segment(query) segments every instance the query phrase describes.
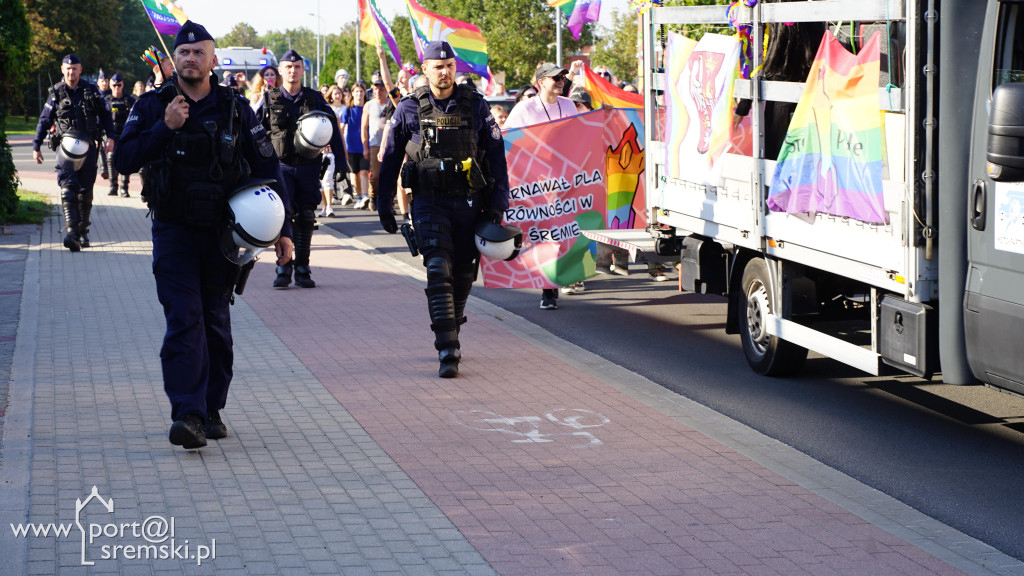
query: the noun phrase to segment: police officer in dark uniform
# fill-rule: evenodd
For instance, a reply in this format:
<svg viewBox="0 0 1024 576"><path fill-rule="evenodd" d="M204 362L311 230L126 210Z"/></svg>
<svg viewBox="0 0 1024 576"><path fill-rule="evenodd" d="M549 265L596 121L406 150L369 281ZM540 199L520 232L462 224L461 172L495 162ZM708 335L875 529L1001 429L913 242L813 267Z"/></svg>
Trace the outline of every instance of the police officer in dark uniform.
<svg viewBox="0 0 1024 576"><path fill-rule="evenodd" d="M106 96L106 106L112 117L115 133L119 134L122 132L130 111L135 102L135 98L124 91L124 81L120 73L114 73L110 80L111 93ZM110 167L110 185L109 196L118 196L118 172L114 166L114 157L119 147L115 144L114 150L107 155ZM128 188L130 180L130 174L121 174L121 195L126 198L130 197Z"/></svg>
<svg viewBox="0 0 1024 576"><path fill-rule="evenodd" d="M82 67L81 61L75 54L68 54L62 61L61 69L64 79L49 89L49 96L39 119L33 146L33 158L39 165L44 161L40 146L54 125L56 129L50 138L49 145L55 151L61 144L61 138L71 133L82 136L81 141L88 141L88 150L78 170L66 163L58 163L56 170L66 225L66 235L62 244L74 253L89 245L89 229L97 164L97 143L106 133L107 139L104 154L111 151L117 138L109 112L97 87L81 79Z"/></svg>
<svg viewBox="0 0 1024 576"><path fill-rule="evenodd" d="M474 242L475 224L485 218L498 223L508 206L509 184L502 135L483 97L470 86L455 86L455 53L446 41L434 41L424 48L422 70L430 83L400 101L390 121L391 128L380 171L378 213L383 228L392 234L398 230L392 207L396 182L401 169L404 187L413 189L412 215L416 246L423 255L426 270L428 308L440 361L439 376L449 378L457 375L461 352L458 338L459 326L465 322L464 309L478 269L479 255ZM401 168L405 153L410 160Z"/></svg>
<svg viewBox="0 0 1024 576"><path fill-rule="evenodd" d="M280 179L279 163L270 141L245 99L218 84L211 72L216 63L214 39L204 27L188 20L177 34L172 55L177 74L161 87L140 97L126 122L115 162L118 172L131 174L148 165L145 194L152 212L153 268L159 300L163 306L167 328L160 355L165 389L171 403L170 443L190 449L206 446L207 438L220 439L228 433L218 411L224 408L232 373L233 355L229 305L239 269L221 253L220 240L226 219L229 194L250 176L271 179ZM286 223L276 246L279 256L286 259L291 252L290 229ZM279 195L287 198L282 186L273 185Z"/></svg>
<svg viewBox="0 0 1024 576"><path fill-rule="evenodd" d="M304 70L304 59L294 50L289 50L283 55L278 64L282 85L265 93L257 115L269 134L281 164L285 185L292 199L294 258L292 262L278 265L273 287L286 288L291 284L293 267L296 287L313 288L317 283L311 278L310 265L311 240L315 224L315 210L321 199L320 184L323 156L308 139L319 128L323 137L329 137L329 144L337 157L344 158L344 144L336 117L320 91L301 85ZM347 178L347 165L339 162L337 178ZM300 119L307 118L313 123L312 129L301 130ZM326 117L314 118L314 112L322 112Z"/></svg>

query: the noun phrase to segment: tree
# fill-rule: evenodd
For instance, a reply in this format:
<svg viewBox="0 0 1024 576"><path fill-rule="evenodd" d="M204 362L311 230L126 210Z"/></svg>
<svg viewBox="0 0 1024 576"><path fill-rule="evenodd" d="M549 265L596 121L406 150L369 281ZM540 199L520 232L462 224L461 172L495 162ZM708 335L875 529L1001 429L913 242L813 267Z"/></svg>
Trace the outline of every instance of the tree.
<svg viewBox="0 0 1024 576"><path fill-rule="evenodd" d="M608 66L620 80L631 83L636 84L638 59L636 55L638 46L637 41L637 17L635 12L629 11L622 13L615 11L612 16L612 24L609 30L599 30L599 40L595 45L591 57L592 66L603 65Z"/></svg>
<svg viewBox="0 0 1024 576"><path fill-rule="evenodd" d="M16 211L18 202L17 191L19 181L6 135L7 102L26 74L30 60L30 27L26 15L25 8L21 0L0 0L0 222Z"/></svg>
<svg viewBox="0 0 1024 576"><path fill-rule="evenodd" d="M244 22L240 22L234 26L230 32L221 38L217 39L216 44L221 47L239 46L242 47L259 47L261 42L260 37L256 30L250 25Z"/></svg>
<svg viewBox="0 0 1024 576"><path fill-rule="evenodd" d="M120 22L124 4L107 0L77 0L73 4L60 0L25 0L24 5L32 31L32 71L58 71L61 57L66 53L72 51L82 59L83 73L89 75L96 73L100 67L112 61L115 56L121 53L121 40L111 24Z"/></svg>
<svg viewBox="0 0 1024 576"><path fill-rule="evenodd" d="M137 80L145 81L153 71L140 57L151 44L163 50L157 33L152 25L146 12L138 0L117 0L124 6L116 35L120 40L120 50L109 57L102 67L108 71L119 72L126 77L125 93L131 93L133 83ZM164 37L167 47L173 46L173 37Z"/></svg>

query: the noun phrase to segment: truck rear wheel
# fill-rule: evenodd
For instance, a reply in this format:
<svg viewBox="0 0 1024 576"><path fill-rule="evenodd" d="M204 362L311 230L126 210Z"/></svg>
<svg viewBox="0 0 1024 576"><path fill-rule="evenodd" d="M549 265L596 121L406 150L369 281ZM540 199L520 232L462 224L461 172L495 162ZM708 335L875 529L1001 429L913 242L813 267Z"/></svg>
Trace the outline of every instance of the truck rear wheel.
<svg viewBox="0 0 1024 576"><path fill-rule="evenodd" d="M771 288L769 271L764 259L755 258L746 263L741 282L743 301L735 307L744 353L751 368L757 373L768 376L784 376L798 373L806 360L808 351L804 348L778 338L768 333L768 315L778 313Z"/></svg>

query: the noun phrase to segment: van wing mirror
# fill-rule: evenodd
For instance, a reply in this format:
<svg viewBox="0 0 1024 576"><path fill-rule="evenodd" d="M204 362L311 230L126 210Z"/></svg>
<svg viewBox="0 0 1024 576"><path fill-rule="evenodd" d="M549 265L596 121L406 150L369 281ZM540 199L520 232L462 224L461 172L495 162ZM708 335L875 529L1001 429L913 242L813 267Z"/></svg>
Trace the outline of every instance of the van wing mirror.
<svg viewBox="0 0 1024 576"><path fill-rule="evenodd" d="M997 87L993 93L989 118L987 146L986 151L987 169L989 176L995 181L1024 181L1024 83L1007 83Z"/></svg>

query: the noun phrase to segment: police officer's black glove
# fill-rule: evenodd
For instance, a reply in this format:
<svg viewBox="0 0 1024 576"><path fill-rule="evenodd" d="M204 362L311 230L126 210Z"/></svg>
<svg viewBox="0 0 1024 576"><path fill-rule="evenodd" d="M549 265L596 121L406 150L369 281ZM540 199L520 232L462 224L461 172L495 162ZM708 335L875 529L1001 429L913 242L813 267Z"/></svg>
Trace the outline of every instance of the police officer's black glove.
<svg viewBox="0 0 1024 576"><path fill-rule="evenodd" d="M322 180L328 169L330 165L330 159L324 156L322 162L319 175L319 179Z"/></svg>
<svg viewBox="0 0 1024 576"><path fill-rule="evenodd" d="M398 226L394 214L389 210L379 212L379 218L382 226L385 231L391 234L398 232Z"/></svg>
<svg viewBox="0 0 1024 576"><path fill-rule="evenodd" d="M502 220L504 216L504 211L500 209L492 207L488 209L486 215L487 219L491 221L496 224L501 225Z"/></svg>

